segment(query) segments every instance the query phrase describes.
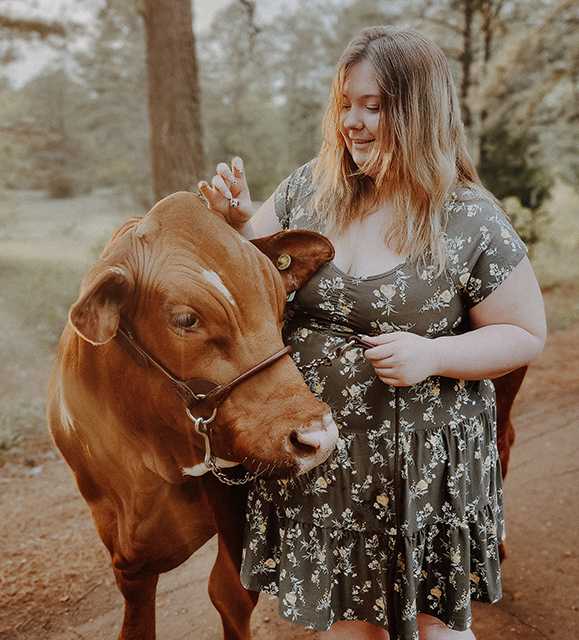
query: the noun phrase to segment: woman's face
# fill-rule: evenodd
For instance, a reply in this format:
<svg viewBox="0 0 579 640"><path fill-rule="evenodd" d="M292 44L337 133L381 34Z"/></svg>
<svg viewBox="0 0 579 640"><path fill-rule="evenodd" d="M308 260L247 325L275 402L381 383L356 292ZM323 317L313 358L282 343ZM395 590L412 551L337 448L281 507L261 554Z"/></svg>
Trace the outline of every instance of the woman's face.
<svg viewBox="0 0 579 640"><path fill-rule="evenodd" d="M351 67L346 76L344 86L344 91L341 114L341 132L347 147L356 165L362 169L368 158L373 145L376 141L378 135L380 115L380 93L378 84L375 77L372 65L366 60L362 60Z"/></svg>

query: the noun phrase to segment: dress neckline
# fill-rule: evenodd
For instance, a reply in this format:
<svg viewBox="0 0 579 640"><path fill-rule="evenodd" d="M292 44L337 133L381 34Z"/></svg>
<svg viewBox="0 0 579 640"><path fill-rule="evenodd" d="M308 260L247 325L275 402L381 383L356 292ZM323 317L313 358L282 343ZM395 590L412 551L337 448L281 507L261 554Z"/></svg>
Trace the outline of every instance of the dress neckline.
<svg viewBox="0 0 579 640"><path fill-rule="evenodd" d="M401 268L406 265L406 261L403 261L391 269L381 273L377 274L370 275L364 276L358 276L352 275L347 273L341 269L331 260L329 264L333 270L337 272L341 277L351 280L374 280L383 278L393 274Z"/></svg>

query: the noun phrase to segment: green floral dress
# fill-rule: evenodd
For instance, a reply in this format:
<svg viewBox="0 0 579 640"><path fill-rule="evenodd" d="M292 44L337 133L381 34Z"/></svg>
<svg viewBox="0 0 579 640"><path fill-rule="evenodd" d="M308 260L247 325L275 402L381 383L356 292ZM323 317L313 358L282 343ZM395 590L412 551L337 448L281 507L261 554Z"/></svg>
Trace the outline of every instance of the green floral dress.
<svg viewBox="0 0 579 640"><path fill-rule="evenodd" d="M395 502L393 475L395 444L395 390L380 381L358 346L352 346L329 366L318 366L319 359L345 343L349 334L377 334L394 331L409 331L431 338L468 331L468 310L498 287L527 252L503 213L471 189L457 188L449 202L446 240L449 258L447 273L435 278L433 270L403 263L388 272L368 277L351 277L328 261L288 304L284 338L313 393L330 405L341 434L334 452L326 462L298 479L278 481L257 480L249 495L242 579L247 589L279 595L279 615L302 626L325 631L338 620L362 620L387 628L387 596L393 585L387 578L396 534L395 507L400 509L402 539L394 580L394 607L400 639L418 640L417 613L431 614L455 630L467 630L471 621L471 599L495 603L501 596L498 545L504 538L501 476L496 441L494 390L491 381L467 381L436 376L398 390L401 504ZM277 190L276 211L283 227L321 230L308 206L312 195L310 163L297 171Z"/></svg>

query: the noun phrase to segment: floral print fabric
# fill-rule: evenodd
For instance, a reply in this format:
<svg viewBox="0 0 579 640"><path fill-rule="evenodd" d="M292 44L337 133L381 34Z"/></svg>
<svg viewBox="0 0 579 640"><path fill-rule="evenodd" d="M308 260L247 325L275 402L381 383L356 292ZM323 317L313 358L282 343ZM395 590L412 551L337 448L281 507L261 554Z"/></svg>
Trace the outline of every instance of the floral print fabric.
<svg viewBox="0 0 579 640"><path fill-rule="evenodd" d="M327 630L335 621L359 619L387 628L387 598L392 588L388 576L396 533L395 510L400 508L402 544L396 559L394 601L399 639L418 640L416 613L435 615L457 631L470 627L470 599L493 602L501 597L498 545L504 537L501 476L496 443L494 392L491 381L469 381L435 377L397 391L381 382L357 345L352 346L328 366L320 365L320 358L330 356L354 334L374 334L403 330L431 338L468 331L468 310L496 289L527 252L503 213L473 191L458 187L447 205L446 241L449 258L447 272L436 278L431 269L402 264L389 272L369 277L353 277L340 271L332 262L327 262L287 305L284 335L311 391L330 406L340 430L338 445L328 460L303 477L281 481L258 480L249 495L242 579L247 588L279 595L281 616L316 630ZM304 166L277 191L276 210L284 227L321 230L307 205L311 196L311 165ZM397 402L399 407L400 505L396 504L393 484Z"/></svg>

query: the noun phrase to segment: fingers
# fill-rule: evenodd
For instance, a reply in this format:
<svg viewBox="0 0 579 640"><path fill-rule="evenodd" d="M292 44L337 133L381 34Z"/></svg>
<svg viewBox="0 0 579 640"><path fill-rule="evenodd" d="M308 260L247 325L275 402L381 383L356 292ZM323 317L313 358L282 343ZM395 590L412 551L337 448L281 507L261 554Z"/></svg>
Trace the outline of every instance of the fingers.
<svg viewBox="0 0 579 640"><path fill-rule="evenodd" d="M232 169L225 163L218 163L216 170L216 175L212 177L211 186L205 181L201 181L198 186L202 194L207 198L209 202L215 202L223 198L235 202L247 189L243 162L241 158L235 157L232 162Z"/></svg>
<svg viewBox="0 0 579 640"><path fill-rule="evenodd" d="M205 181L200 181L198 187L202 195L204 196L208 203L210 208L217 209L218 206L223 203L224 196L218 191L214 189Z"/></svg>
<svg viewBox="0 0 579 640"><path fill-rule="evenodd" d="M217 172L224 180L226 182L233 186L237 186L244 178L244 165L242 159L239 157L235 157L232 161L231 169L226 163L220 163L217 167Z"/></svg>
<svg viewBox="0 0 579 640"><path fill-rule="evenodd" d="M215 187L224 193L225 197L230 199L237 196L247 188L244 171L243 161L238 157L233 159L231 168L225 163L219 163L217 167L217 174L213 179L213 183Z"/></svg>
<svg viewBox="0 0 579 640"><path fill-rule="evenodd" d="M199 182L198 187L202 195L206 200L209 208L222 215L227 222L239 231L247 224L253 213L253 206L248 186L245 177L244 165L240 157L234 157L230 168L226 163L219 163L210 184L206 181Z"/></svg>
<svg viewBox="0 0 579 640"><path fill-rule="evenodd" d="M234 197L229 187L234 184L233 182L229 183L222 175L218 173L217 175L213 176L212 180L212 184L213 188L220 192L224 198L231 200Z"/></svg>

